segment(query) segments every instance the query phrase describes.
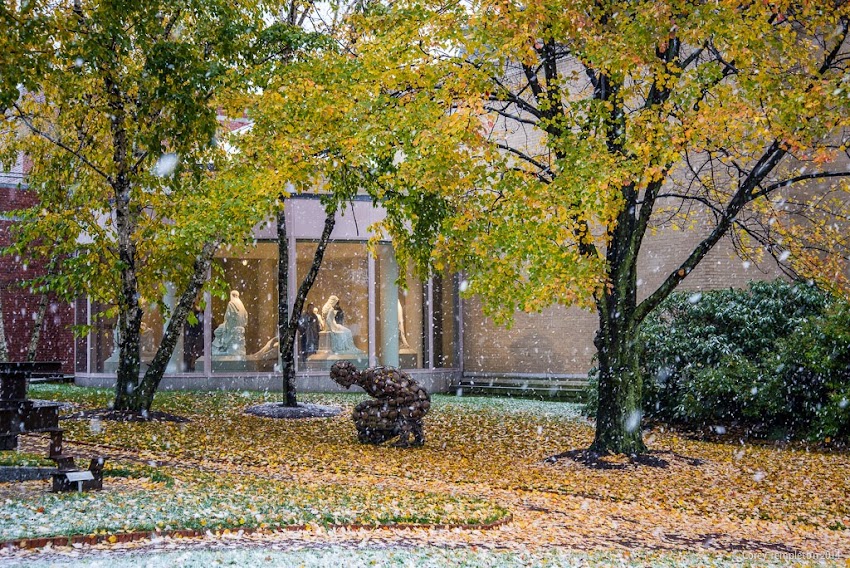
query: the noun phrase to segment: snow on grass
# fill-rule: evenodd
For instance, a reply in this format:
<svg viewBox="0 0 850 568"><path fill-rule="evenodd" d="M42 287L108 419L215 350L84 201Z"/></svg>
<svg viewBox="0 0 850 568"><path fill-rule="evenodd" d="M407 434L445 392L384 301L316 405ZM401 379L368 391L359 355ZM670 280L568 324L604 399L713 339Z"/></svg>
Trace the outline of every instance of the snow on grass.
<svg viewBox="0 0 850 568"><path fill-rule="evenodd" d="M260 402L282 402L285 396L279 392L234 391L184 392L173 391L157 393L154 405L156 410L189 416L219 414L226 413L228 409L245 407ZM487 410L500 413L523 414L556 418L581 418L582 404L557 401L546 401L518 398L443 395L435 393L432 397L435 406L474 410ZM31 385L29 389L29 398L36 399L41 398L74 402L91 406L107 407L114 395L114 390L77 387L68 385L44 383ZM310 393L298 394L301 402L352 407L368 396L359 391L348 393Z"/></svg>
<svg viewBox="0 0 850 568"><path fill-rule="evenodd" d="M740 554L729 556L672 552L649 553L645 552L573 552L560 550L530 551L519 552L462 548L445 549L434 547L402 548L396 547L358 549L334 546L325 548L310 547L293 550L247 548L208 550L156 551L155 557L150 551L116 555L100 553L93 557L63 558L57 556L45 561L28 560L19 564L10 563L9 566L25 566L35 568L50 566L78 566L91 568L140 567L151 568L179 566L185 568L209 568L215 566L296 566L304 568L335 568L353 566L439 568L449 566L468 568L525 567L556 568L609 566L624 567L777 567L808 560L803 558L789 558L778 555L752 555Z"/></svg>
<svg viewBox="0 0 850 568"><path fill-rule="evenodd" d="M351 524L374 525L411 524L473 524L494 522L507 514L506 510L482 500L422 492L402 491L389 492L369 487L344 487L327 484L305 485L226 475L175 473L174 483L156 482L146 479L123 481L111 478L104 483L111 490L99 492L53 494L46 492L47 485L34 497L7 497L0 505L0 541L27 538L72 535L109 534L125 532L186 529L276 528L294 525L330 525Z"/></svg>

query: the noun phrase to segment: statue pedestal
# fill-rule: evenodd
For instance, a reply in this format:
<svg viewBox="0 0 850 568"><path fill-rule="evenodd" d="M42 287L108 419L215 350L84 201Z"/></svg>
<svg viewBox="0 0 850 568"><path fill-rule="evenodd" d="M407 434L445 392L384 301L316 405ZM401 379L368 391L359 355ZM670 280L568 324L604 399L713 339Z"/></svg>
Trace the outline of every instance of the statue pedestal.
<svg viewBox="0 0 850 568"><path fill-rule="evenodd" d="M318 351L314 354L307 357L306 368L309 371L328 371L334 362L343 361L349 361L359 367L364 368L368 366L368 356L365 352L353 353L336 353L331 350L331 332L324 331L319 333Z"/></svg>
<svg viewBox="0 0 850 568"><path fill-rule="evenodd" d="M368 367L368 356L359 356L352 354L331 354L325 357L321 357L316 354L308 357L305 366L307 371L329 371L333 364L340 361L349 361L359 368L364 368Z"/></svg>
<svg viewBox="0 0 850 568"><path fill-rule="evenodd" d="M419 360L419 353L411 348L401 348L399 351L399 368L415 369L420 367Z"/></svg>
<svg viewBox="0 0 850 568"><path fill-rule="evenodd" d="M108 373L116 373L118 369L119 364L117 356L116 358L111 357L103 362L103 372ZM143 354L143 358L140 362L140 371L146 371L149 366L150 361L153 359L153 356L144 356Z"/></svg>
<svg viewBox="0 0 850 568"><path fill-rule="evenodd" d="M211 367L213 372L270 372L274 370L275 360L249 360L240 355L214 355L211 359ZM203 365L203 356L196 361L196 365Z"/></svg>

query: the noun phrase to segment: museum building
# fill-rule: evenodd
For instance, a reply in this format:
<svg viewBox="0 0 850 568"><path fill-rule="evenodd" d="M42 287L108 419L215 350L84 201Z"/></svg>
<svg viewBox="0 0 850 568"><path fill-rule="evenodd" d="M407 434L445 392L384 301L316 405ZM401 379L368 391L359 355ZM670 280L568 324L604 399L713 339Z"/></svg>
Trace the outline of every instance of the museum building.
<svg viewBox="0 0 850 568"><path fill-rule="evenodd" d="M378 244L374 257L367 249L370 224L383 219L384 211L365 196L350 202L338 217L318 277L307 299L296 356L298 389L303 392L339 389L328 377L328 369L335 360L350 360L359 365L394 365L408 370L432 392L450 391L462 384L486 385L508 379L516 384L583 380L592 366L596 314L556 305L534 314L517 314L510 329L497 326L485 316L477 298L461 298L462 276L440 275L421 282L407 270L407 289L395 285L400 270L390 241ZM162 389L281 389L276 367L278 245L274 224L262 224L255 229L255 247L222 249L213 262L230 295L209 294L196 311L197 324L187 324L161 385ZM52 299L44 319L37 360L62 360L64 372L81 385L112 386L117 363L114 320L92 317L105 308L82 297L70 307ZM0 257L0 289L10 360L24 360L40 298L19 284L41 270L24 259ZM309 268L326 216L317 196L303 195L287 200L289 289L292 296ZM682 288L695 290L745 286L749 280L776 277L775 267L762 270L736 258L729 242L723 242L686 279ZM694 231L663 230L650 237L640 262L639 289L649 293L677 265L702 236L698 226ZM32 205L33 197L22 182L24 164L18 164L18 170L0 175L0 246L7 244L14 219L2 212ZM150 361L167 323L150 302L143 322L142 359ZM71 326L92 325L90 334L74 337Z"/></svg>

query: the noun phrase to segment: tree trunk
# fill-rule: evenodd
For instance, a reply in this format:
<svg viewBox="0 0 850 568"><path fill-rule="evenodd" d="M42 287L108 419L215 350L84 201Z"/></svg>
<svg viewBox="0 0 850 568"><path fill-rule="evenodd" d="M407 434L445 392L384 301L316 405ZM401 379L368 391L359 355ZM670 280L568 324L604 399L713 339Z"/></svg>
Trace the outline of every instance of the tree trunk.
<svg viewBox="0 0 850 568"><path fill-rule="evenodd" d="M119 328L119 358L116 381L115 399L113 405L116 410L138 410L136 399L140 376L140 336L142 316L142 311L137 299L133 299L128 305L119 306L118 324ZM126 303L127 299L122 297L122 303Z"/></svg>
<svg viewBox="0 0 850 568"><path fill-rule="evenodd" d="M190 311L207 278L207 274L214 254L219 245L219 241L211 241L206 243L195 261L191 278L172 312L165 332L156 353L139 386L134 401L135 407L131 409L135 411L150 410L153 400L172 355L181 335Z"/></svg>
<svg viewBox="0 0 850 568"><path fill-rule="evenodd" d="M595 438L590 450L602 454L640 454L646 451L641 432L641 399L642 377L639 371L637 352L634 343L637 330L619 318L606 318L600 313L600 327L594 342L597 346L599 366L598 401Z"/></svg>
<svg viewBox="0 0 850 568"><path fill-rule="evenodd" d="M140 377L140 335L143 312L141 307L136 266L136 245L135 240L136 218L139 212L132 204L130 172L131 150L126 126L127 114L124 104L124 96L118 84L108 72L104 78L104 85L110 110L110 131L112 138L112 163L116 172L108 179L114 193L114 222L117 245L119 274L118 310L119 324L119 359L114 406L115 410L135 410L140 406L136 400Z"/></svg>
<svg viewBox="0 0 850 568"><path fill-rule="evenodd" d="M279 254L278 279L278 331L283 389L286 394L285 406L297 407L297 399L295 381L295 342L299 319L307 296L315 281L335 223L335 208L331 205L327 206L323 232L315 251L312 265L299 286L291 314L288 305L288 277L289 273L288 258L288 240L283 197L281 198L277 222Z"/></svg>
<svg viewBox="0 0 850 568"><path fill-rule="evenodd" d="M3 300L2 296L4 288L0 287L0 362L8 362L8 346L6 338L4 321L3 316Z"/></svg>
<svg viewBox="0 0 850 568"><path fill-rule="evenodd" d="M297 407L297 397L295 381L294 342L295 332L292 328L288 302L289 289L288 285L289 279L289 247L285 208L285 200L281 196L277 218L278 264L278 344L281 360L282 386L285 393L285 407Z"/></svg>
<svg viewBox="0 0 850 568"><path fill-rule="evenodd" d="M637 264L639 245L638 220L633 211L638 195L634 187L630 185L623 188L626 205L618 217L606 254L609 270L610 285L597 298L597 309L599 317L599 328L594 340L599 364L598 403L595 438L590 450L602 454L610 453L636 455L647 451L641 433L642 402L641 397L642 377L640 373L636 340L641 321L636 317L637 305Z"/></svg>
<svg viewBox="0 0 850 568"><path fill-rule="evenodd" d="M140 339L143 311L141 306L136 268L136 247L133 238L135 223L129 206L130 198L130 184L123 177L115 185L116 201L115 220L120 276L118 301L119 347L119 357L116 386L116 394L113 407L117 410L138 410L140 406L137 400L140 377Z"/></svg>

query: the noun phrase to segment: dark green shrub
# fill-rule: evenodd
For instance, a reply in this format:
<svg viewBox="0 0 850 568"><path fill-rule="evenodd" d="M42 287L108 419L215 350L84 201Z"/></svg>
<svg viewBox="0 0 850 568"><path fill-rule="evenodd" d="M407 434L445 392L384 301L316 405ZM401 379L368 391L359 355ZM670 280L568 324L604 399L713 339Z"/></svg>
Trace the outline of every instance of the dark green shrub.
<svg viewBox="0 0 850 568"><path fill-rule="evenodd" d="M798 330L780 345L782 372L776 373L782 377L792 410L797 416L807 419L805 430L809 437L818 439L829 438L850 439L850 304L844 301L834 301L823 315L811 318Z"/></svg>
<svg viewBox="0 0 850 568"><path fill-rule="evenodd" d="M810 285L775 282L753 282L744 290L719 290L702 293L684 292L673 294L645 321L639 337L641 368L645 376L644 397L649 415L666 420L686 419L691 414L682 407L684 393L680 392L705 370L741 365L743 361L760 361L774 351L777 342L797 329L807 318L822 312L828 300L827 295Z"/></svg>
<svg viewBox="0 0 850 568"><path fill-rule="evenodd" d="M670 297L644 323L639 336L641 370L644 374L643 398L645 414L658 420L693 427L738 425L764 436L850 439L850 310L847 303L834 299L810 284L775 281L751 283L746 290L722 290L699 293L679 292ZM588 413L595 412L595 381L591 382Z"/></svg>

